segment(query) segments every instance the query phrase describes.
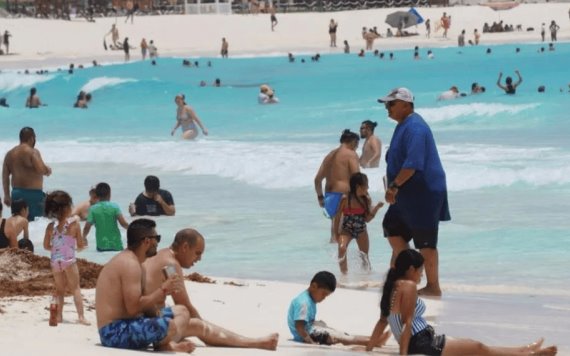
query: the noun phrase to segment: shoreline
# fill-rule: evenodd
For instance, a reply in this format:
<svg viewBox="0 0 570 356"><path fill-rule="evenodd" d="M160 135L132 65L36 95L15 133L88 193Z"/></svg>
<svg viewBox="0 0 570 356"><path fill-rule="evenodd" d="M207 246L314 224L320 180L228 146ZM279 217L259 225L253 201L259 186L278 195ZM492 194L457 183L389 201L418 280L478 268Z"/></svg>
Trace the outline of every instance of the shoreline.
<svg viewBox="0 0 570 356"><path fill-rule="evenodd" d="M291 299L307 287L303 284L271 281L216 278L214 284L185 282L192 300L206 320L246 336L255 337L277 331L280 335L277 351L208 347L194 337L188 338L198 345L196 352L202 355L232 355L239 356L268 354L309 356L323 355L357 355L363 352L352 347L339 345L327 346L309 345L293 342L286 323L286 313ZM507 296L448 293L441 299L424 298L428 306L426 318L438 332L454 338L470 337L492 345L524 345L542 336L546 338L545 344L557 344L561 355L570 355L570 344L566 337L569 330L565 320L570 311L570 305L560 304L558 308L554 303L540 305L544 301L528 296ZM85 355L96 355L103 351L109 355L119 355L135 351L101 348L95 323L94 302L94 289L83 289L86 317L93 325L86 327L75 323L76 315L71 296L65 297L64 322L55 328L47 327L49 296L31 297L23 296L0 298L0 335L10 335L10 339L0 336L4 347L13 355L26 355L38 350L37 345L60 345L64 342L69 351L80 352ZM378 303L380 298L377 290L366 291L338 288L331 296L318 305L317 320L323 320L331 327L353 334L370 335L379 314ZM392 336L385 347L375 349L371 354L388 355L397 353L397 344ZM25 343L31 332L37 342Z"/></svg>
<svg viewBox="0 0 570 356"><path fill-rule="evenodd" d="M219 58L219 45L222 37L227 37L230 44L230 57L283 56L290 52L296 54L318 54L343 53L343 41L347 39L351 47L351 55L355 55L365 45L360 33L362 26L377 26L380 33L384 35L388 26L382 21L388 13L409 8L385 8L379 9L309 13L277 13L279 23L274 33L269 30L269 17L264 15L166 15L137 17L134 24L124 24L121 18L97 18L95 24L78 19L69 21L26 18L4 19L3 27L12 33L11 50L17 54L0 57L1 69L42 69L46 67L68 66L70 62L89 66L93 59L100 63L124 63L123 51L104 51L102 44L104 38L109 44L110 38L105 35L113 23L117 23L121 40L125 37L130 37L131 61L140 59L139 43L141 38L153 39L158 48L159 57L176 57L187 58L204 57ZM568 4L562 3L543 4L522 4L508 11L496 11L484 6L460 6L417 9L424 18L430 18L432 23L432 36L426 39L424 24L409 28L409 32L418 32L417 36L404 37L380 38L375 41L374 48L380 51L410 49L417 45L423 49L428 49L457 46L457 37L462 30L466 29L466 40L472 39L473 28L481 29L484 22L503 21L507 24L521 24L523 31L495 33L481 33L480 47L504 44L547 44L551 38L547 27L546 42L540 42L540 24L555 20L561 27L557 37L561 43L570 40L570 27L568 23ZM442 38L441 32L435 32L435 24L444 11L451 15L453 20L447 39ZM329 47L327 29L330 17L340 22L336 48ZM51 35L40 42L44 33ZM525 30L531 27L535 30L530 32Z"/></svg>

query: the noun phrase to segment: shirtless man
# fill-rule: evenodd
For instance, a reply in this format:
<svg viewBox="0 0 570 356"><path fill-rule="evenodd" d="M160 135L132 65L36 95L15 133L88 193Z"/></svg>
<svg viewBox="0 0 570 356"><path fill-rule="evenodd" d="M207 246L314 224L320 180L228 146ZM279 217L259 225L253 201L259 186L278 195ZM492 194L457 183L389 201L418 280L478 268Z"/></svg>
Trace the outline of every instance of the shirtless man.
<svg viewBox="0 0 570 356"><path fill-rule="evenodd" d="M192 352L195 348L194 344L188 341L182 341L184 332L189 321L189 313L185 307L179 306L159 310L155 307L164 301L165 296L182 289L182 280L177 276L172 276L161 283L159 288L145 295L145 272L142 264L147 258L156 254L160 236L156 233L154 221L147 219L140 219L132 221L127 230L127 248L108 261L101 271L97 280L95 297L97 324L102 346L126 349L145 349L152 343L156 351L171 351Z"/></svg>
<svg viewBox="0 0 570 356"><path fill-rule="evenodd" d="M201 259L205 249L205 240L199 232L193 229L188 228L179 231L176 235L171 247L160 250L157 255L146 260L143 265L146 271L146 293L151 293L159 288L165 279L163 269L168 266L174 266L178 277L183 279L183 268L190 268ZM251 338L242 336L203 320L198 312L191 302L184 284L178 292L172 295L172 299L177 306L184 306L189 312L191 318L185 332L184 337L195 336L210 346L249 348L256 348L270 350L276 350L279 335L275 333L259 338ZM166 295L159 305L160 309L165 306Z"/></svg>
<svg viewBox="0 0 570 356"><path fill-rule="evenodd" d="M319 205L325 209L327 215L331 220L331 243L337 243L338 233L338 229L340 214L337 214L338 206L343 195L349 192L349 184L350 176L359 171L359 162L358 157L355 151L358 146L359 136L347 129L343 131L340 140L341 146L333 150L325 157L315 177L314 182ZM322 181L326 179L325 188L325 194L323 195Z"/></svg>
<svg viewBox="0 0 570 356"><path fill-rule="evenodd" d="M378 137L374 135L374 130L378 123L368 120L362 122L360 129L360 137L366 140L363 145L362 154L359 161L362 168L375 168L379 167L380 160L382 151L382 145L381 141Z"/></svg>
<svg viewBox="0 0 570 356"><path fill-rule="evenodd" d="M35 149L36 137L34 130L29 127L23 127L19 133L20 143L5 154L2 173L2 178L4 193L4 203L9 207L12 200L23 199L27 204L29 208L29 213L28 220L32 221L39 216L43 216L45 194L43 191L43 176L49 176L52 172L51 168L44 163L39 150ZM12 187L12 191L10 195L10 187Z"/></svg>
<svg viewBox="0 0 570 356"><path fill-rule="evenodd" d="M369 31L365 32L364 31L362 35L366 45L366 50L372 50L375 39L379 38L380 36L371 29Z"/></svg>
<svg viewBox="0 0 570 356"><path fill-rule="evenodd" d="M227 38L222 38L221 54L222 58L228 58L228 51L229 45L226 39Z"/></svg>

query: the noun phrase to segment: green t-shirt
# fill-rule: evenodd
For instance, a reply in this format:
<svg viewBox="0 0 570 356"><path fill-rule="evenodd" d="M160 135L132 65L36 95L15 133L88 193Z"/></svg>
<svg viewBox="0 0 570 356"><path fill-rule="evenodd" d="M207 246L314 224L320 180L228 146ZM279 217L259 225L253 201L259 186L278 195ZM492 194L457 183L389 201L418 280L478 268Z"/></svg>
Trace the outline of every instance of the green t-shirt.
<svg viewBox="0 0 570 356"><path fill-rule="evenodd" d="M124 250L118 225L118 217L122 214L119 206L115 203L108 201L101 201L90 207L86 221L96 226L96 242L97 250L108 251L117 251Z"/></svg>

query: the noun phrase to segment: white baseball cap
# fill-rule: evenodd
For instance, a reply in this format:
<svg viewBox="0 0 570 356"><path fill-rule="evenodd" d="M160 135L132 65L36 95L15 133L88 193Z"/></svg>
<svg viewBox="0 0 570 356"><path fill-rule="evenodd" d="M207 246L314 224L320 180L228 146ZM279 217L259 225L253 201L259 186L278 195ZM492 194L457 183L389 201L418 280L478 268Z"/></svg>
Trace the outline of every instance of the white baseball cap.
<svg viewBox="0 0 570 356"><path fill-rule="evenodd" d="M387 96L379 98L377 102L383 103L392 101L396 100L400 100L412 103L414 102L414 97L412 93L409 89L402 87L398 88L396 88L391 91Z"/></svg>

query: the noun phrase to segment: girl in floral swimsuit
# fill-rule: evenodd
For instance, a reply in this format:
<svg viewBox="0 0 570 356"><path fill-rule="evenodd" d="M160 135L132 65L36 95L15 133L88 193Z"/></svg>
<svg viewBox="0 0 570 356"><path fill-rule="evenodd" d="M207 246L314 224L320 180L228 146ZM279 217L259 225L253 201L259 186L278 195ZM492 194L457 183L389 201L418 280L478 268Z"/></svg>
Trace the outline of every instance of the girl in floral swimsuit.
<svg viewBox="0 0 570 356"><path fill-rule="evenodd" d="M366 175L362 173L354 173L350 179L350 192L341 199L339 211L342 213L340 227L340 235L338 245L338 252L339 264L341 272L346 274L348 270L346 254L349 243L355 238L361 254L363 269L370 270L370 263L368 258L369 244L369 240L367 230L366 223L373 219L379 209L384 205L381 201L371 209L372 202L368 192L368 179Z"/></svg>
<svg viewBox="0 0 570 356"><path fill-rule="evenodd" d="M72 200L68 193L61 191L55 191L47 195L45 202L45 212L47 217L57 220L50 223L46 228L44 240L44 248L51 251L51 266L54 277L56 290L56 294L58 301L58 322L62 322L62 309L66 287L72 292L76 308L79 318L79 323L86 325L91 325L84 317L83 303L79 283L80 278L75 256L76 247L80 250L85 247L85 243L81 233L80 226L76 219L71 217L72 209Z"/></svg>

